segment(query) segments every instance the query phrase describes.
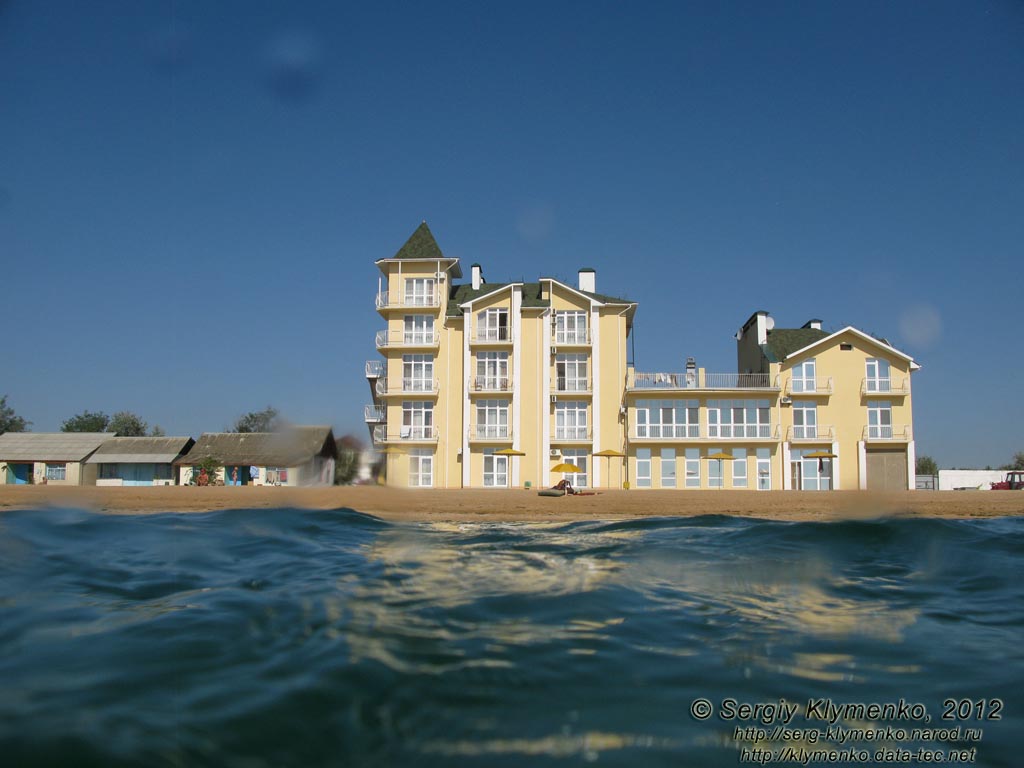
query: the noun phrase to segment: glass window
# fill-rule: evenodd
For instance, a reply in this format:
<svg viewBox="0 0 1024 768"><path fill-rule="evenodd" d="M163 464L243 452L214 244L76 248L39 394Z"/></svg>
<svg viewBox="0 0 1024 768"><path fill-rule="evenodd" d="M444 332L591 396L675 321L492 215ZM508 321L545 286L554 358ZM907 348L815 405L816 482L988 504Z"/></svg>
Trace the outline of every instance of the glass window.
<svg viewBox="0 0 1024 768"><path fill-rule="evenodd" d="M432 487L432 472L433 456L432 452L427 449L415 449L410 454L409 485L412 487Z"/></svg>
<svg viewBox="0 0 1024 768"><path fill-rule="evenodd" d="M708 485L712 488L723 488L723 481L724 459L707 459L709 480ZM706 455L710 455L720 452L722 448L708 448Z"/></svg>
<svg viewBox="0 0 1024 768"><path fill-rule="evenodd" d="M66 480L66 463L48 463L46 466L46 479L61 481Z"/></svg>
<svg viewBox="0 0 1024 768"><path fill-rule="evenodd" d="M868 437L872 439L889 439L893 438L892 424L891 401L868 401Z"/></svg>
<svg viewBox="0 0 1024 768"><path fill-rule="evenodd" d="M557 354L556 359L556 375L555 390L561 392L585 392L589 390L589 386L587 373L588 369L587 353L580 354Z"/></svg>
<svg viewBox="0 0 1024 768"><path fill-rule="evenodd" d="M503 439L510 437L509 424L509 400L485 399L477 402L477 424L476 437L483 439Z"/></svg>
<svg viewBox="0 0 1024 768"><path fill-rule="evenodd" d="M434 387L433 366L433 355L403 355L403 391L432 391Z"/></svg>
<svg viewBox="0 0 1024 768"><path fill-rule="evenodd" d="M891 392L890 366L889 362L883 359L878 359L870 358L866 360L866 392Z"/></svg>
<svg viewBox="0 0 1024 768"><path fill-rule="evenodd" d="M817 434L816 404L811 402L794 402L792 411L793 417L793 435L794 439L815 439Z"/></svg>
<svg viewBox="0 0 1024 768"><path fill-rule="evenodd" d="M508 456L502 455L495 455L495 448L486 448L483 453L483 481L485 487L508 487Z"/></svg>
<svg viewBox="0 0 1024 768"><path fill-rule="evenodd" d="M661 451L661 487L668 488L676 488L676 451L672 448L663 448Z"/></svg>
<svg viewBox="0 0 1024 768"><path fill-rule="evenodd" d="M577 473L563 473L565 478L576 488L583 488L587 487L589 483L588 470L588 459L589 461L588 449L564 449L561 451L563 461L578 467L581 471Z"/></svg>
<svg viewBox="0 0 1024 768"><path fill-rule="evenodd" d="M553 341L554 345L563 344L588 344L586 312L580 311L559 311L554 313L553 324Z"/></svg>
<svg viewBox="0 0 1024 768"><path fill-rule="evenodd" d="M509 327L509 310L505 308L490 308L477 313L477 341L506 341L510 338Z"/></svg>
<svg viewBox="0 0 1024 768"><path fill-rule="evenodd" d="M434 339L434 318L429 315L406 315L404 318L404 342L407 344L432 344Z"/></svg>
<svg viewBox="0 0 1024 768"><path fill-rule="evenodd" d="M558 401L555 406L555 440L588 440L588 424L587 403L583 401Z"/></svg>
<svg viewBox="0 0 1024 768"><path fill-rule="evenodd" d="M430 439L434 438L433 417L433 404L428 401L408 401L403 403L403 419L399 438L417 440Z"/></svg>
<svg viewBox="0 0 1024 768"><path fill-rule="evenodd" d="M813 453L816 449L802 449L791 452L792 487L801 490L830 490L832 486L832 460L817 458L807 458L806 454Z"/></svg>
<svg viewBox="0 0 1024 768"><path fill-rule="evenodd" d="M794 366L792 373L792 384L791 391L795 393L810 392L816 392L816 360L812 358Z"/></svg>
<svg viewBox="0 0 1024 768"><path fill-rule="evenodd" d="M757 448L756 453L757 490L771 490L771 473L770 448Z"/></svg>
<svg viewBox="0 0 1024 768"><path fill-rule="evenodd" d="M482 352L477 354L475 389L480 390L489 390L504 391L509 389L508 368L509 356L508 352Z"/></svg>
<svg viewBox="0 0 1024 768"><path fill-rule="evenodd" d="M769 400L708 400L709 438L771 438L770 411Z"/></svg>
<svg viewBox="0 0 1024 768"><path fill-rule="evenodd" d="M735 448L732 450L733 458L731 463L732 471L732 487L737 488L747 488L747 450L743 448Z"/></svg>
<svg viewBox="0 0 1024 768"><path fill-rule="evenodd" d="M639 448L637 451L637 487L651 487L651 449L647 448Z"/></svg>
<svg viewBox="0 0 1024 768"><path fill-rule="evenodd" d="M407 278L405 281L405 305L410 306L436 306L437 302L436 281L434 278Z"/></svg>
<svg viewBox="0 0 1024 768"><path fill-rule="evenodd" d="M687 448L685 452L685 470L686 474L685 485L688 488L700 488L701 484L700 467L700 452L698 448Z"/></svg>
<svg viewBox="0 0 1024 768"><path fill-rule="evenodd" d="M698 410L698 400L638 400L636 406L636 433L638 438L665 438L674 439L699 437Z"/></svg>

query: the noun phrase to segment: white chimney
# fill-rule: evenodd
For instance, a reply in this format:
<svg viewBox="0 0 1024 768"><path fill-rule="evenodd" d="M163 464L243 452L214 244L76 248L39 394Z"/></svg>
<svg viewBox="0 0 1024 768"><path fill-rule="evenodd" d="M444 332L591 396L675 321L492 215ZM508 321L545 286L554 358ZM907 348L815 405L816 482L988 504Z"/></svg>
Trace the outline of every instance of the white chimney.
<svg viewBox="0 0 1024 768"><path fill-rule="evenodd" d="M482 267L476 263L471 266L471 278L473 290L479 290L482 282Z"/></svg>
<svg viewBox="0 0 1024 768"><path fill-rule="evenodd" d="M594 269L590 268L581 268L578 273L578 290L587 292L596 293L596 273Z"/></svg>
<svg viewBox="0 0 1024 768"><path fill-rule="evenodd" d="M811 319L803 327L806 329L822 330L822 321L819 319Z"/></svg>

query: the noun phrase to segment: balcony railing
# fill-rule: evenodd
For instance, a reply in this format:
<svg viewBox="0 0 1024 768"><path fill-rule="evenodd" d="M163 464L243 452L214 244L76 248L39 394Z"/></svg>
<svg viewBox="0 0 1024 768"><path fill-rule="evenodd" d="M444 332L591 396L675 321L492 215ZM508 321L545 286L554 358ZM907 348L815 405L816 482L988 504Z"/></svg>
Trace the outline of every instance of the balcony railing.
<svg viewBox="0 0 1024 768"><path fill-rule="evenodd" d="M374 427L373 434L374 443L411 442L416 441L431 442L438 440L438 429L432 425L426 426L400 426L389 431L386 425Z"/></svg>
<svg viewBox="0 0 1024 768"><path fill-rule="evenodd" d="M786 395L829 395L833 394L833 377L823 378L792 377L786 381L785 392Z"/></svg>
<svg viewBox="0 0 1024 768"><path fill-rule="evenodd" d="M471 337L472 342L478 344L504 344L512 342L512 332L510 327L476 327L474 332Z"/></svg>
<svg viewBox="0 0 1024 768"><path fill-rule="evenodd" d="M775 390L779 388L777 378L773 383L770 374L756 373L711 373L691 371L683 373L635 373L630 390L664 390L687 389L724 390L749 390L754 389Z"/></svg>
<svg viewBox="0 0 1024 768"><path fill-rule="evenodd" d="M699 425L695 424L637 424L634 428L633 439L655 439L666 440L699 439L700 435Z"/></svg>
<svg viewBox="0 0 1024 768"><path fill-rule="evenodd" d="M835 431L832 426L824 425L803 425L799 426L790 426L787 430L787 440L791 442L831 442L835 440Z"/></svg>
<svg viewBox="0 0 1024 768"><path fill-rule="evenodd" d="M381 360L371 360L366 362L366 374L367 378L377 378L386 375L386 369L385 362Z"/></svg>
<svg viewBox="0 0 1024 768"><path fill-rule="evenodd" d="M586 346L591 344L589 328L577 329L562 329L552 328L551 344L555 346Z"/></svg>
<svg viewBox="0 0 1024 768"><path fill-rule="evenodd" d="M376 381L375 388L376 394L380 396L409 393L416 394L434 394L438 392L439 383L437 379L402 378L400 385L397 381L390 386L386 378L381 378Z"/></svg>
<svg viewBox="0 0 1024 768"><path fill-rule="evenodd" d="M376 294L375 306L378 310L394 308L436 308L440 306L441 296L439 292L434 292L423 295L399 294L393 296L387 291L383 291Z"/></svg>
<svg viewBox="0 0 1024 768"><path fill-rule="evenodd" d="M909 394L909 381L905 378L900 379L884 378L863 378L861 386L861 394L869 396L880 395L904 396Z"/></svg>
<svg viewBox="0 0 1024 768"><path fill-rule="evenodd" d="M708 429L708 439L737 440L778 440L780 431L778 425L764 424L709 424Z"/></svg>
<svg viewBox="0 0 1024 768"><path fill-rule="evenodd" d="M866 441L884 441L909 442L912 438L912 431L910 425L869 425L863 428L862 439Z"/></svg>
<svg viewBox="0 0 1024 768"><path fill-rule="evenodd" d="M556 426L554 431L553 440L559 442L588 441L592 440L592 434L587 426Z"/></svg>
<svg viewBox="0 0 1024 768"><path fill-rule="evenodd" d="M592 392L592 386L589 379L562 377L557 377L552 381L551 388L552 393L557 394L585 394Z"/></svg>
<svg viewBox="0 0 1024 768"><path fill-rule="evenodd" d="M511 428L507 425L478 425L471 425L468 431L468 436L470 440L487 440L504 441L512 439L512 433Z"/></svg>
<svg viewBox="0 0 1024 768"><path fill-rule="evenodd" d="M475 376L468 379L468 389L472 392L510 392L512 389L512 381L509 377L493 376Z"/></svg>
<svg viewBox="0 0 1024 768"><path fill-rule="evenodd" d="M384 421L386 417L386 410L383 406L373 405L366 405L364 408L365 421L369 423L379 423Z"/></svg>
<svg viewBox="0 0 1024 768"><path fill-rule="evenodd" d="M376 333L376 348L397 347L433 347L439 344L439 334L433 331L395 331L381 330Z"/></svg>

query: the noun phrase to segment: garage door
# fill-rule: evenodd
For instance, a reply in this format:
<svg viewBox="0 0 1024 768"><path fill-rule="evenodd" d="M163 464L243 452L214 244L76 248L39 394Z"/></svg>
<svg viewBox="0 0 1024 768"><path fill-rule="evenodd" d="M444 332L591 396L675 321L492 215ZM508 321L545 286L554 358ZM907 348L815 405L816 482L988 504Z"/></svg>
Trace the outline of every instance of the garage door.
<svg viewBox="0 0 1024 768"><path fill-rule="evenodd" d="M872 490L904 490L908 489L907 466L907 457L905 451L873 451L867 453L867 489Z"/></svg>

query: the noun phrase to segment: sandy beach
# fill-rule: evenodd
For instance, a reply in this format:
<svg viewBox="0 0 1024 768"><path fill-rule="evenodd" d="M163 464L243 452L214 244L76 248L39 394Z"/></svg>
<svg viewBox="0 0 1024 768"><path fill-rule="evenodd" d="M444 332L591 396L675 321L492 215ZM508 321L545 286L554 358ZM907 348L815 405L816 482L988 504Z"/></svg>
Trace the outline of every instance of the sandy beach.
<svg viewBox="0 0 1024 768"><path fill-rule="evenodd" d="M129 488L30 486L0 486L0 511L57 507L86 509L104 513L123 514L171 512L189 513L228 509L262 509L280 507L331 509L346 507L392 521L515 521L615 519L649 516L687 516L725 514L765 519L822 521L885 516L929 517L958 519L1024 515L1024 492L964 491L955 492L921 491L879 494L857 491L817 492L771 491L599 491L595 495L555 498L538 496L534 490L398 490L372 486L317 488L245 487L135 487Z"/></svg>

